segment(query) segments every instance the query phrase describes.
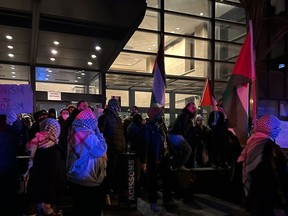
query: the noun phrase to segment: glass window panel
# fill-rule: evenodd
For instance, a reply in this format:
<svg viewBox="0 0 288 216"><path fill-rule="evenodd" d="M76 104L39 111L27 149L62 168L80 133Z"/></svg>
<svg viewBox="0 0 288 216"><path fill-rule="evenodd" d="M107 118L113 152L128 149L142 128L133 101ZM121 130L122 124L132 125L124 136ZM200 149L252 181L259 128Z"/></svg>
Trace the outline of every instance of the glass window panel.
<svg viewBox="0 0 288 216"><path fill-rule="evenodd" d="M216 19L226 20L245 24L246 22L246 16L244 8L233 5L232 5L221 3L216 2L215 9L215 15Z"/></svg>
<svg viewBox="0 0 288 216"><path fill-rule="evenodd" d="M210 59L211 57L211 49L210 42L206 40L201 40L188 37L168 36L166 34L165 39L165 54L180 56L189 57L194 57L199 58Z"/></svg>
<svg viewBox="0 0 288 216"><path fill-rule="evenodd" d="M36 91L49 91L58 92L75 93L86 93L87 91L87 86L82 85L68 84L63 85L63 84L58 83L40 82L36 82Z"/></svg>
<svg viewBox="0 0 288 216"><path fill-rule="evenodd" d="M246 26L242 25L244 26L229 23L221 22L216 22L215 25L215 39L218 40L233 42L243 43L244 42L247 30L246 31Z"/></svg>
<svg viewBox="0 0 288 216"><path fill-rule="evenodd" d="M154 63L156 55L151 55L147 54L147 55L131 53L122 51L124 52L121 52L113 63L110 68L110 70L120 70L138 72L145 72L152 73Z"/></svg>
<svg viewBox="0 0 288 216"><path fill-rule="evenodd" d="M165 16L165 26L164 28L165 32L171 33L175 33L185 35L191 35L199 37L207 38L211 38L211 33L210 22L199 18L199 19L194 18L186 16L174 15L166 13Z"/></svg>
<svg viewBox="0 0 288 216"><path fill-rule="evenodd" d="M229 61L236 62L238 56L242 45L231 44L227 43L223 43L215 42L215 58L216 60Z"/></svg>
<svg viewBox="0 0 288 216"><path fill-rule="evenodd" d="M58 92L68 92L70 91L74 93L82 93L99 94L99 73L90 71L80 70L61 69L55 68L36 67L36 83L38 87L37 91L51 91L54 85Z"/></svg>
<svg viewBox="0 0 288 216"><path fill-rule="evenodd" d="M135 50L140 51L157 53L158 49L158 34L153 33L149 33L138 31L136 31L124 48L126 50Z"/></svg>
<svg viewBox="0 0 288 216"><path fill-rule="evenodd" d="M5 64L1 64L0 71L0 79L7 80L11 80L19 82L26 81L25 83L30 80L30 68L27 66L15 65Z"/></svg>
<svg viewBox="0 0 288 216"><path fill-rule="evenodd" d="M8 80L0 79L0 84L29 84L28 81L24 81L12 80Z"/></svg>
<svg viewBox="0 0 288 216"><path fill-rule="evenodd" d="M135 104L139 107L150 107L151 99L151 92L139 92L135 91Z"/></svg>
<svg viewBox="0 0 288 216"><path fill-rule="evenodd" d="M215 62L215 80L228 80L233 70L233 68L235 64L231 63L225 63L219 62Z"/></svg>
<svg viewBox="0 0 288 216"><path fill-rule="evenodd" d="M211 67L210 66L210 62L207 61L191 60L184 59L178 58L165 57L165 68L166 74L182 76L197 77L206 77L210 72Z"/></svg>
<svg viewBox="0 0 288 216"><path fill-rule="evenodd" d="M226 87L227 83L228 82L220 82L216 81L215 83L214 81L214 91L215 99L218 100L222 97Z"/></svg>
<svg viewBox="0 0 288 216"><path fill-rule="evenodd" d="M148 9L147 9L143 20L139 26L139 28L147 29L152 30L159 30L158 24L159 14L158 12L152 11Z"/></svg>
<svg viewBox="0 0 288 216"><path fill-rule="evenodd" d="M211 8L210 1L206 0L200 0L202 1L196 0L177 0L179 1L173 0L165 0L165 10L169 10L178 12L207 17L211 17Z"/></svg>
<svg viewBox="0 0 288 216"><path fill-rule="evenodd" d="M199 96L198 95L184 94L175 94L175 108L182 109L190 102L195 102L195 98L199 98Z"/></svg>
<svg viewBox="0 0 288 216"><path fill-rule="evenodd" d="M106 105L108 102L112 97L113 96L120 97L121 99L121 106L129 106L129 96L128 91L120 90L118 90L106 89Z"/></svg>
<svg viewBox="0 0 288 216"><path fill-rule="evenodd" d="M150 7L156 8L160 8L160 5L158 3L159 0L146 0L147 6Z"/></svg>

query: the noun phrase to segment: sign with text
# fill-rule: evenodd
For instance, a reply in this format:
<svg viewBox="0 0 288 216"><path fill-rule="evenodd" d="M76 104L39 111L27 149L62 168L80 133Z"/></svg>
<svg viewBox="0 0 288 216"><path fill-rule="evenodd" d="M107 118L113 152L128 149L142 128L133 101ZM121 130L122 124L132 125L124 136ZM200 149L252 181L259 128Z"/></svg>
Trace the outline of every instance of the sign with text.
<svg viewBox="0 0 288 216"><path fill-rule="evenodd" d="M0 114L5 114L10 112L21 113L32 113L33 111L33 93L30 85L26 84L0 84Z"/></svg>
<svg viewBox="0 0 288 216"><path fill-rule="evenodd" d="M56 100L61 101L61 92L48 92L48 100Z"/></svg>

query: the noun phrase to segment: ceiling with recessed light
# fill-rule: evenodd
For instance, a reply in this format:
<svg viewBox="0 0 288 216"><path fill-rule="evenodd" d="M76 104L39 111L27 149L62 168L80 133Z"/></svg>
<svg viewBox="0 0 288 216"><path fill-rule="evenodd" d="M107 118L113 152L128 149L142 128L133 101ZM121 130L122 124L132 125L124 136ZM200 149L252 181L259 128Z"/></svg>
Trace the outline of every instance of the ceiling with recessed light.
<svg viewBox="0 0 288 216"><path fill-rule="evenodd" d="M120 0L122 1L108 0L103 1L97 0L92 1L90 0L51 0L47 1L31 0L20 1L18 0L10 0L8 1L0 1L0 79L11 79L12 73L10 72L15 72L17 80L29 80L30 72L30 67L37 66L36 71L36 79L40 78L44 72L50 76L45 76L46 80L54 76L53 82L57 82L64 83L73 80L77 80L82 82L94 80L98 72L107 71L113 62L137 28L141 22L145 14L146 8L146 0ZM82 70L87 72L84 79L83 75L78 76ZM51 69L53 73L46 73Z"/></svg>

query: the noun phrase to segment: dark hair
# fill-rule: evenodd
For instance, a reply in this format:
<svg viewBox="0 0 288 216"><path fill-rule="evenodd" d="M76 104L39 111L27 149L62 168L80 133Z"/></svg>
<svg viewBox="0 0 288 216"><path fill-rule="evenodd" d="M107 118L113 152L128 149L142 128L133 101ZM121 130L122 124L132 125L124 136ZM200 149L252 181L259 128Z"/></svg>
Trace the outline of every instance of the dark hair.
<svg viewBox="0 0 288 216"><path fill-rule="evenodd" d="M143 120L142 115L138 113L134 115L133 118L133 123L138 124L142 122Z"/></svg>
<svg viewBox="0 0 288 216"><path fill-rule="evenodd" d="M83 102L87 103L86 102L85 100L80 100L79 102L78 100L77 107Z"/></svg>

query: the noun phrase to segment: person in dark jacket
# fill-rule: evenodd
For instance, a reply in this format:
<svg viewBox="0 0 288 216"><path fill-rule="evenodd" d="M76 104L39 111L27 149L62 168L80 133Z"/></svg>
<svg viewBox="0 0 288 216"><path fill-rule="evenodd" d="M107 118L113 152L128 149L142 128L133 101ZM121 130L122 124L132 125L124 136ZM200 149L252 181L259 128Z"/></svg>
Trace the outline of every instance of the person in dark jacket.
<svg viewBox="0 0 288 216"><path fill-rule="evenodd" d="M122 120L119 115L120 107L119 102L116 98L111 98L108 102L107 108L105 109L103 113L98 119L98 126L101 133L103 133L105 139L108 147L107 154L108 161L107 162L107 170L106 168L107 175L103 183L105 185L107 193L107 204L109 204L111 195L119 195L119 183L118 178L120 174L119 171L119 158L121 153L125 153L126 147L126 142L123 129Z"/></svg>
<svg viewBox="0 0 288 216"><path fill-rule="evenodd" d="M197 112L197 108L195 104L191 102L184 107L182 111L173 123L168 132L168 140L172 149L174 153L172 164L174 166L179 170L187 171L191 170L184 166L185 165L189 158L192 151L191 147L187 140L188 138L188 134L191 129L193 126L193 119L195 116Z"/></svg>
<svg viewBox="0 0 288 216"><path fill-rule="evenodd" d="M142 164L146 162L146 154L145 150L146 150L145 142L144 137L145 139L144 128L143 120L142 115L138 113L133 116L133 122L128 125L127 130L127 136L128 152L133 153L135 153L136 157L136 188L140 188L140 181L139 183L141 171L141 164Z"/></svg>
<svg viewBox="0 0 288 216"><path fill-rule="evenodd" d="M275 115L265 114L257 120L256 130L247 141L247 144L243 150L238 160L243 165L242 174L242 179L246 200L246 207L252 216L266 216L287 215L288 203L288 174L287 159L279 145L278 146L275 142L276 137L280 134L280 121Z"/></svg>
<svg viewBox="0 0 288 216"><path fill-rule="evenodd" d="M16 205L17 203L17 172L18 174L16 157L17 147L19 144L19 137L20 137L23 125L22 120L18 119L16 113L10 113L6 115L0 115L0 138L1 142L0 147L0 215L9 215L14 216L18 214Z"/></svg>
<svg viewBox="0 0 288 216"><path fill-rule="evenodd" d="M146 159L147 163L142 164L142 168L144 172L147 172L148 176L148 197L150 205L151 210L155 212L160 212L161 210L157 203L157 192L159 188L158 181L159 175L163 184L163 205L168 208L176 208L177 206L172 198L171 189L172 189L171 180L171 172L169 160L169 151L167 143L167 133L165 124L163 120L164 114L162 108L156 107L149 107L148 113L149 121L145 125Z"/></svg>
<svg viewBox="0 0 288 216"><path fill-rule="evenodd" d="M41 204L41 210L44 215L61 215L52 204L57 205L61 199L62 196L65 191L66 183L66 178L65 163L60 149L58 146L58 140L60 133L60 126L57 120L53 118L47 118L40 124L40 131L36 133L34 138L26 144L27 151L30 151L29 174L29 178L27 188L27 195L29 202L27 209L27 214L32 215L37 214L37 203Z"/></svg>

